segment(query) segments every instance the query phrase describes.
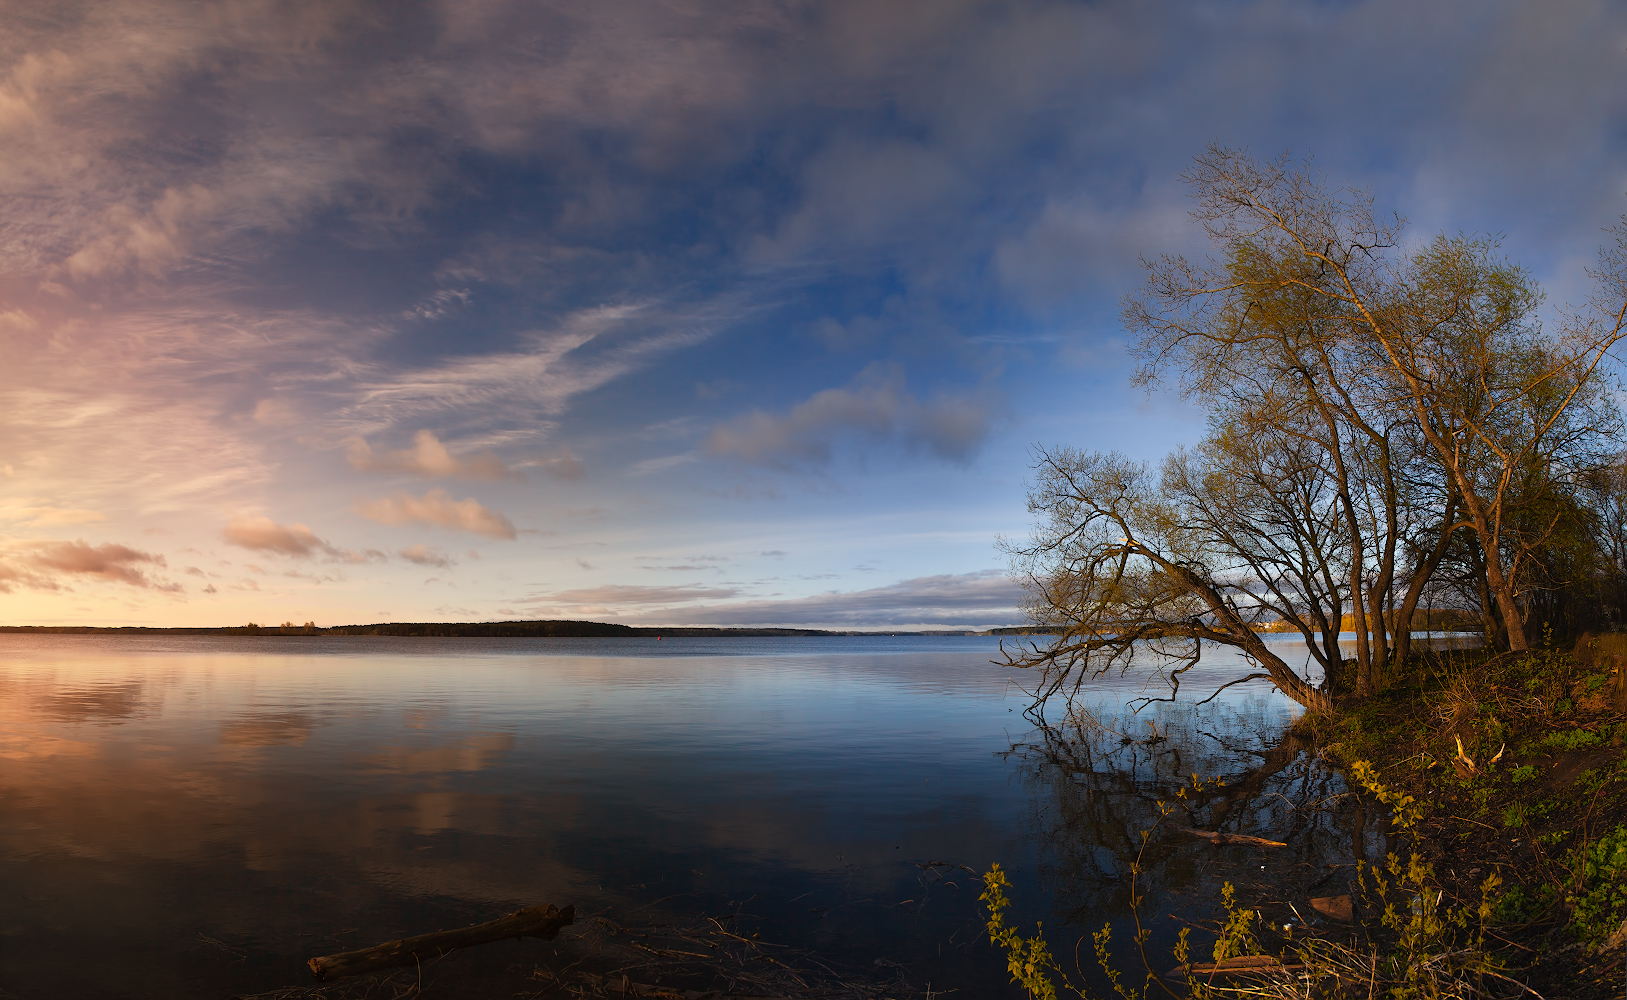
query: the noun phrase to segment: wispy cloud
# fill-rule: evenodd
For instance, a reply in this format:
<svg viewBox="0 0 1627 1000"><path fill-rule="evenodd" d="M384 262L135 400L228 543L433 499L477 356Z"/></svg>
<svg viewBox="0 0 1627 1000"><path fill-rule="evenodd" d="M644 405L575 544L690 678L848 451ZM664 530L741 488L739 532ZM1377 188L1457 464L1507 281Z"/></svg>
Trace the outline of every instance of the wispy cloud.
<svg viewBox="0 0 1627 1000"><path fill-rule="evenodd" d="M561 446L552 453L534 460L526 464L540 468L551 477L563 480L575 479L581 477L585 471L583 463L568 446Z"/></svg>
<svg viewBox="0 0 1627 1000"><path fill-rule="evenodd" d="M230 543L250 550L274 552L295 557L307 557L332 551L332 546L318 537L304 524L281 525L262 515L245 515L233 519L224 530L224 537Z"/></svg>
<svg viewBox="0 0 1627 1000"><path fill-rule="evenodd" d="M96 523L108 521L107 515L95 510L46 506L20 506L0 506L0 517L16 523L42 527Z"/></svg>
<svg viewBox="0 0 1627 1000"><path fill-rule="evenodd" d="M455 457L431 430L420 430L415 434L413 448L375 454L363 438L353 439L347 450L347 458L351 467L360 471L379 472L404 472L431 478L458 478L480 480L522 479L494 453L477 454L466 457Z"/></svg>
<svg viewBox="0 0 1627 1000"><path fill-rule="evenodd" d="M448 556L436 549L422 544L417 544L401 549L398 553L400 557L415 564L443 568L451 567L452 562Z"/></svg>
<svg viewBox="0 0 1627 1000"><path fill-rule="evenodd" d="M510 420L534 430L545 427L574 398L638 368L663 353L704 340L713 332L701 312L641 302L579 309L548 329L534 330L520 337L522 350L491 351L474 357L458 357L427 367L380 373L380 379L361 385L359 397L342 418L352 423L391 426L426 416L476 412L504 406Z"/></svg>
<svg viewBox="0 0 1627 1000"><path fill-rule="evenodd" d="M513 540L518 532L506 516L483 505L473 498L454 500L444 489L432 489L419 498L403 492L379 500L359 502L354 508L362 517L387 525L399 525L411 523L425 523L500 539Z"/></svg>
<svg viewBox="0 0 1627 1000"><path fill-rule="evenodd" d="M771 464L800 461L829 462L835 441L847 433L879 440L900 439L910 448L926 450L945 460L967 462L989 432L993 410L987 394L944 394L923 403L905 392L901 370L886 366L873 366L847 387L822 390L781 415L756 411L714 429L706 445L712 454Z"/></svg>
<svg viewBox="0 0 1627 1000"><path fill-rule="evenodd" d="M242 515L231 520L222 533L229 543L253 551L270 552L297 558L325 557L334 561L350 563L362 563L380 561L387 557L381 551L369 549L360 551L339 548L318 537L304 524L280 525L264 515Z"/></svg>
<svg viewBox="0 0 1627 1000"><path fill-rule="evenodd" d="M176 593L182 590L179 584L157 579L149 575L154 568L163 568L166 564L163 556L112 543L92 546L82 540L10 542L0 548L0 591L10 592L14 586L53 591L63 589L66 583L75 579L92 580Z"/></svg>

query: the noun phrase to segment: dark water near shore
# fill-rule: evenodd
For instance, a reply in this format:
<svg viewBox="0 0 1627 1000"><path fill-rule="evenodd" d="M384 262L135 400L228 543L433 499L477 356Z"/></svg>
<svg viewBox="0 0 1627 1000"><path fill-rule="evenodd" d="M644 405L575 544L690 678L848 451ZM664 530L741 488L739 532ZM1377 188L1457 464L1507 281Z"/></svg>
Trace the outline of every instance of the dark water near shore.
<svg viewBox="0 0 1627 1000"><path fill-rule="evenodd" d="M129 637L0 635L0 997L230 997L307 984L306 958L493 918L522 905L575 903L579 914L678 920L742 911L766 939L797 944L838 965L966 996L1012 996L1000 958L980 935L976 877L961 869L920 867L936 860L983 871L995 861L1012 871L1018 920L1043 919L1062 944L1122 913L1126 853L1161 781L1192 771L1236 775L1255 763L1296 709L1258 684L1235 688L1201 712L1157 705L1129 723L1135 736L1153 720L1170 741L1146 748L1081 738L1044 745L1021 714L1027 702L1008 671L990 665L998 641L982 637L505 640L356 637ZM532 971L577 958L570 931L557 942L502 942L455 955L430 971L426 996L513 996L542 989ZM1159 856L1150 879L1164 909L1204 910L1201 886L1219 863L1228 877L1256 865L1249 851L1180 843ZM1306 852L1350 853L1335 824L1294 819L1292 805L1246 821L1305 829ZM1182 686L1199 697L1247 668L1218 656ZM1140 685L1122 680L1100 689L1107 720ZM1305 761L1281 781L1323 781Z"/></svg>

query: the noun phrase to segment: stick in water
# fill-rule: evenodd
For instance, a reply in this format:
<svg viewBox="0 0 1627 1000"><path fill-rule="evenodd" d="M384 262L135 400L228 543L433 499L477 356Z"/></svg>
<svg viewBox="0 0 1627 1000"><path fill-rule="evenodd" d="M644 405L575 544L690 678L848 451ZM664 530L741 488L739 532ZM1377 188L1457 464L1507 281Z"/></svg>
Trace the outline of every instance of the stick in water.
<svg viewBox="0 0 1627 1000"><path fill-rule="evenodd" d="M1247 835L1211 832L1185 827L1174 827L1179 831L1205 839L1216 845L1243 845L1268 847L1284 847L1286 843Z"/></svg>
<svg viewBox="0 0 1627 1000"><path fill-rule="evenodd" d="M456 930L434 932L414 937L387 942L370 948L310 959L308 965L315 979L322 981L363 974L390 967L414 965L458 949L510 938L536 937L551 941L561 928L574 922L574 905L560 910L551 904L523 909L493 921Z"/></svg>

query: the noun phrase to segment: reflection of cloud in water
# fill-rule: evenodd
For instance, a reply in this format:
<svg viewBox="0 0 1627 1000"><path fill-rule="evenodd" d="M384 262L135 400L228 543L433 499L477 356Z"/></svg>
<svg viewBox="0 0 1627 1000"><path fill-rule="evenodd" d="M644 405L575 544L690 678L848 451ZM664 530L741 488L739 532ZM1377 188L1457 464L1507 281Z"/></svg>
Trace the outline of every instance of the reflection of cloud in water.
<svg viewBox="0 0 1627 1000"><path fill-rule="evenodd" d="M403 723L407 728L418 730L428 729L440 724L449 716L446 706L438 706L433 708L408 708L403 710Z"/></svg>
<svg viewBox="0 0 1627 1000"><path fill-rule="evenodd" d="M494 765L497 759L512 748L514 741L513 733L473 734L458 743L431 748L386 747L379 752L363 758L362 764L372 770L398 774L440 773L483 770Z"/></svg>
<svg viewBox="0 0 1627 1000"><path fill-rule="evenodd" d="M98 747L93 743L69 740L41 734L2 733L0 737L0 757L19 761L41 758L69 756L88 757L98 754Z"/></svg>
<svg viewBox="0 0 1627 1000"><path fill-rule="evenodd" d="M325 873L323 893L341 909L364 908L377 892L457 896L496 905L550 899L578 879L577 871L554 858L551 841L577 824L581 807L575 796L495 794L449 790L406 791L357 797L313 774L294 782L241 767L216 777L194 760L166 755L128 758L98 753L95 746L31 733L0 741L6 795L0 797L0 857L25 857L60 874L52 895L92 901L103 878L144 880L154 864L185 866L188 892L244 883L244 872ZM278 912L276 920L296 919L297 912ZM46 760L41 749L59 754Z"/></svg>
<svg viewBox="0 0 1627 1000"><path fill-rule="evenodd" d="M70 723L80 723L91 720L114 721L132 717L142 708L144 684L138 682L106 683L75 689L68 689L43 697L38 706L42 715L54 721Z"/></svg>
<svg viewBox="0 0 1627 1000"><path fill-rule="evenodd" d="M220 743L228 745L255 747L304 744L309 735L311 720L307 715L291 713L279 713L250 716L222 725Z"/></svg>

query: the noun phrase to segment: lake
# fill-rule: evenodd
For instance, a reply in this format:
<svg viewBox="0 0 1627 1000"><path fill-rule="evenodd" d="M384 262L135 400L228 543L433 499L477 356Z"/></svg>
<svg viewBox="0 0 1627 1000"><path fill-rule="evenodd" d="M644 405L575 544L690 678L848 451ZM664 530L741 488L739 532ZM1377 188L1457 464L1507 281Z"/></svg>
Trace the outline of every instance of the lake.
<svg viewBox="0 0 1627 1000"><path fill-rule="evenodd" d="M1055 947L1124 914L1126 855L1162 786L1190 771L1235 776L1254 763L1297 709L1259 684L1237 687L1201 711L1163 704L1128 720L1118 709L1139 683L1119 680L1100 688L1103 726L1045 740L1023 716L1022 675L991 665L999 641L988 636L542 639L5 635L0 641L0 997L212 997L308 994L307 958L494 918L525 905L575 905L579 922L554 941L504 941L457 953L421 972L426 997L545 995L562 969L612 974L627 964L607 928L645 923L738 929L817 960L844 976L894 984L898 993L1016 996L981 927L977 875L997 861L1012 873L1016 920L1045 919ZM1152 908L1207 916L1215 879L1255 868L1254 853L1175 839L1154 859ZM1265 809L1252 823L1295 825L1300 865L1352 850L1338 823ZM1200 696L1246 668L1219 655L1182 686ZM1306 758L1272 780L1328 781ZM656 968L626 974L649 983Z"/></svg>

